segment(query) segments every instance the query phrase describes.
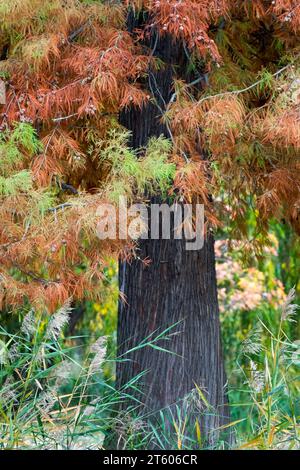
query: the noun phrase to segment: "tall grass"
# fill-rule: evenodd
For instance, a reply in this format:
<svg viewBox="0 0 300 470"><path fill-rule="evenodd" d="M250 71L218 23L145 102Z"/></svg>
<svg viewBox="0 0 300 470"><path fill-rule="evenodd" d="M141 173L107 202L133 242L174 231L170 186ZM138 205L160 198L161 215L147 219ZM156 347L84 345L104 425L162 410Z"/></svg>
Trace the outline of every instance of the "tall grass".
<svg viewBox="0 0 300 470"><path fill-rule="evenodd" d="M286 299L277 323L267 317L266 319L258 318L257 324L244 342L240 356L238 357L236 374L243 380L239 381L243 386L239 389L230 391L233 397L240 397L241 403L234 403L232 407L232 414L241 420L237 430L237 443L240 448L271 449L300 449L300 377L299 373L300 359L300 342L291 340L287 334L289 322L296 322L297 305L293 303L296 292L292 289Z"/></svg>
<svg viewBox="0 0 300 470"><path fill-rule="evenodd" d="M102 337L85 349L80 346L79 337L63 338L63 332L68 320L70 309L68 303L50 318L30 312L26 315L18 332L13 334L0 326L0 449L100 449L110 447L122 449L139 449L152 447L164 449L200 449L206 446L201 431L201 424L204 414L217 412L210 405L202 390L195 383L195 389L174 406L160 411L155 416L141 415L136 412L139 404L131 393L141 382L143 373L135 378L120 391L114 388L114 359L107 354L106 338ZM294 292L292 290L276 322L258 318L257 324L243 343L234 368L229 378L229 392L232 421L229 425L218 430L220 437L214 448L222 449L228 447L221 434L229 429L236 436L231 448L264 449L298 449L300 441L299 417L300 413L299 388L300 342L289 339L287 324L295 318ZM156 332L137 347L160 348L159 341L172 333L171 329L164 332ZM119 403L130 398L132 405L125 411L119 412Z"/></svg>

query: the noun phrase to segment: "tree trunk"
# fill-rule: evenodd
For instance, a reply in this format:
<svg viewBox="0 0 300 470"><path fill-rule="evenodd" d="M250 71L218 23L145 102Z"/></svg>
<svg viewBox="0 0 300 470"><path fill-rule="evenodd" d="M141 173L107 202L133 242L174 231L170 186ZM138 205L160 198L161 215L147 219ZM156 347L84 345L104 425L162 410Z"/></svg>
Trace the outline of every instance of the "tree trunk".
<svg viewBox="0 0 300 470"><path fill-rule="evenodd" d="M202 250L194 251L187 251L183 240L145 240L140 243L140 258L148 257L153 261L148 267L136 259L130 264L121 262L119 275L121 292L126 296L127 302L120 301L119 308L118 335L118 354L125 360L117 363L117 382L119 389L140 373L146 371L139 383L141 394L135 393L145 407L144 412L159 410L180 401L197 386L201 389L213 409L205 413L198 420L210 444L215 440L215 433L207 434L227 422L228 414L225 393L225 376L220 343L220 325L219 325L213 237L209 235ZM168 328L176 324L169 332L170 338L157 341L156 346L170 350L173 354L146 346L122 356L129 350L139 345L153 332L152 340ZM201 399L198 395L198 409L201 408ZM179 406L187 406L183 402ZM127 393L133 393L128 388Z"/></svg>
<svg viewBox="0 0 300 470"><path fill-rule="evenodd" d="M145 372L139 382L141 392L126 390L142 401L144 412L153 412L178 403L179 408L187 413L193 394L187 400L187 395L198 386L213 408L200 416L199 409L204 406L197 392L193 414L197 418L208 443L213 443L216 439L216 433L210 431L228 422L228 413L225 389L225 375L221 349L213 235L209 234L202 249L197 251L186 251L184 240L141 240L139 244L139 258L152 260L148 267L137 258L130 263L120 261L119 272L120 291L127 301L119 300L118 333L118 355L124 359L117 363L117 385L120 389L138 374ZM168 65L152 76L150 85L161 108L171 99L174 71L186 66L183 48L166 37L157 41L152 38L150 46L155 54ZM163 134L169 137L167 130L161 122L160 110L150 102L142 111L131 109L121 115L120 120L123 125L132 131L132 147L137 148L146 144L149 137ZM172 325L176 325L167 334L172 335L167 339L161 339L154 345L173 351L170 353L147 346L136 349L128 354L124 354L141 343L153 332L152 340Z"/></svg>

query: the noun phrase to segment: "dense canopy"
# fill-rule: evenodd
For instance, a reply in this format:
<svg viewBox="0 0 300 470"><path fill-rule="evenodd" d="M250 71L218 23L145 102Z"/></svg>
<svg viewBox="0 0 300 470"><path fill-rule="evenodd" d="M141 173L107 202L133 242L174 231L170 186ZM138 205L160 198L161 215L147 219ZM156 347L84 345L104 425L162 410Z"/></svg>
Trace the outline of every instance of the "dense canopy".
<svg viewBox="0 0 300 470"><path fill-rule="evenodd" d="M94 298L109 256L134 253L134 245L125 246L124 241L99 240L96 236L97 208L100 202L110 201L118 205L118 195L125 194L131 199L141 199L145 192L165 192L187 200L205 202L208 222L213 226L230 219L232 237L242 239L258 253L267 241L267 225L271 217L284 218L300 233L300 78L299 59L300 5L297 0L250 1L220 0L169 0L113 2L86 0L2 0L0 7L0 199L0 256L1 272L0 297L2 305L18 305L27 300L37 306L46 305L51 312L70 297L78 299L88 295L92 288ZM178 71L171 100L163 106L155 101L152 84L148 79L149 72L166 66L149 47L147 38L169 35L183 46L194 79L187 83ZM136 152L130 149L128 132L118 123L119 112L132 106L141 107L150 101L157 105L157 113L167 125L169 136L150 140L147 147ZM130 33L126 21L129 10L143 17L142 26ZM249 233L245 222L248 211L254 212L256 237Z"/></svg>

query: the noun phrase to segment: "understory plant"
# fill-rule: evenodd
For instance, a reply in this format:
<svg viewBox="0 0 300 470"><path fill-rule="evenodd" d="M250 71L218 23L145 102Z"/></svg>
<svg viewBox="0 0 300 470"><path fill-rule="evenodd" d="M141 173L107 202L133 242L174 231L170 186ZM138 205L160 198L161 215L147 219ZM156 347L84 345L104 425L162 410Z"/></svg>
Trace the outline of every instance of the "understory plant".
<svg viewBox="0 0 300 470"><path fill-rule="evenodd" d="M217 412L210 405L205 393L199 384L180 402L149 416L137 413L139 403L131 395L131 391L141 385L145 371L120 390L116 390L114 382L114 365L116 360L126 360L126 357L114 358L107 351L107 337L101 336L91 343L79 336L65 337L64 332L68 324L71 312L71 304L67 303L51 316L30 310L24 317L19 329L13 333L1 326L0 333L0 449L103 449L109 447L134 450L152 447L164 449L199 449L208 448L201 431L204 416ZM210 431L219 433L219 441L213 448L282 449L298 449L300 434L299 420L300 416L299 387L300 342L289 338L287 325L295 320L297 308L294 302L295 290L291 290L275 320L262 313L247 337L241 344L239 355L229 377L229 389L231 421L221 429ZM159 348L161 339L173 334L171 330L155 334L145 340L139 347ZM223 428L230 428L231 442L222 439ZM131 399L131 406L120 412L120 404L126 399Z"/></svg>

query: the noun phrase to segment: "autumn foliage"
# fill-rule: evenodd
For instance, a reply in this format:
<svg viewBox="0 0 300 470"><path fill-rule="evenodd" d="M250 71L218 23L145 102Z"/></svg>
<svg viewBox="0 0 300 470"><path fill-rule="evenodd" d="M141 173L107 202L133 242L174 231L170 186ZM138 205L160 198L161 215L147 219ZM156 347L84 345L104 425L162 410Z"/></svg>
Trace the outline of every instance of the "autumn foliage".
<svg viewBox="0 0 300 470"><path fill-rule="evenodd" d="M97 207L102 201L117 200L116 194L126 193L130 198L142 198L145 188L154 192L165 190L174 197L203 201L206 205L208 221L215 226L223 220L222 204L213 208L210 196L230 205L229 216L235 238L248 237L243 218L249 206L253 206L262 245L266 240L268 222L272 217L285 218L300 233L300 168L299 159L300 137L300 77L299 60L300 6L298 1L171 0L112 2L69 0L2 0L0 7L0 79L5 85L5 103L0 106L0 175L1 221L0 225L1 303L15 306L27 301L39 307L46 306L51 312L69 298L78 299L101 291L102 272L110 255L134 253L134 245L125 248L124 241L101 241L96 237ZM160 138L149 143L149 149L140 149L139 156L146 155L146 163L130 149L128 135L118 123L119 112L132 106L143 107L156 102L147 80L149 70L155 71L164 66L149 47L147 37L170 35L184 50L195 79L188 84L175 68L174 94L163 110L158 105L157 113L170 129L170 139ZM145 16L143 26L129 34L126 21L129 10Z"/></svg>

